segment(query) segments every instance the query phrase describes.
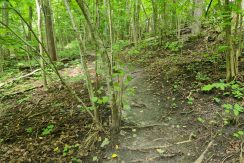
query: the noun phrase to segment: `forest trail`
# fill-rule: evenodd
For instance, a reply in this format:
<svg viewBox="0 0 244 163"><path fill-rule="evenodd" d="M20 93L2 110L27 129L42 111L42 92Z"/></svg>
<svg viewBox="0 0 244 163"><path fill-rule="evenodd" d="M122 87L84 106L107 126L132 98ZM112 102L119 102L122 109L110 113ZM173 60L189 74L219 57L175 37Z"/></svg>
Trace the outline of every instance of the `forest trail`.
<svg viewBox="0 0 244 163"><path fill-rule="evenodd" d="M140 68L131 73L133 79L130 84L130 87L135 87L135 95L128 99L131 109L125 111L123 114L125 121L131 124L137 124L145 127L132 127L130 128L122 127L119 138L119 144L116 149L107 151L105 156L108 160L102 161L105 163L110 163L123 162L127 163L132 162L168 162L172 163L181 162L186 163L193 162L198 157L195 150L193 142L189 139L192 135L191 130L187 131L187 126L182 126L181 121L183 117L179 117L173 116L163 120L168 115L169 107L170 103L168 99L167 89L161 90L154 88L158 83L150 82L146 72ZM112 154L117 154L118 156L117 160L111 159Z"/></svg>

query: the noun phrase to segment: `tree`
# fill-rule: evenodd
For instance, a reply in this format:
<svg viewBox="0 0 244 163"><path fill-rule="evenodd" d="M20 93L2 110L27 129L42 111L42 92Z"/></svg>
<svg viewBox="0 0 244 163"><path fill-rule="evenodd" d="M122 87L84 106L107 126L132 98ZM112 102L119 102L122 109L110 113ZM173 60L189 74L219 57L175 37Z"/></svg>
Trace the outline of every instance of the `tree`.
<svg viewBox="0 0 244 163"><path fill-rule="evenodd" d="M56 61L57 59L56 46L55 42L54 29L53 29L54 27L53 23L52 12L51 7L50 0L43 0L42 5L43 5L43 9L45 20L46 37L47 43L47 48L50 55L53 61Z"/></svg>
<svg viewBox="0 0 244 163"><path fill-rule="evenodd" d="M42 69L42 73L44 88L47 89L47 82L45 68L45 64L43 58L44 58L43 49L42 43L43 41L42 26L42 16L41 12L42 14L41 2L40 0L36 0L36 6L38 21L37 20L38 26L37 24L38 28L39 40L40 41L39 44L39 52L41 57L40 62L41 67Z"/></svg>
<svg viewBox="0 0 244 163"><path fill-rule="evenodd" d="M4 70L4 62L5 58L9 58L10 52L5 46L1 46L0 49L0 72L3 72ZM2 11L2 22L8 26L9 24L9 11L7 2L3 2ZM7 31L5 35L6 37L7 35Z"/></svg>
<svg viewBox="0 0 244 163"><path fill-rule="evenodd" d="M90 16L90 13L87 7L85 6L87 6L84 1L85 0L76 0L76 1L82 12L88 26L88 28L91 34L92 38L94 42L101 51L101 55L103 63L105 64L104 69L106 76L106 80L108 89L108 93L110 98L110 104L112 112L112 124L111 126L113 133L117 133L119 131L120 123L120 112L119 108L120 108L117 103L116 94L115 94L113 78L113 73L112 64L108 53L105 47L103 42L98 33L98 32L95 27Z"/></svg>
<svg viewBox="0 0 244 163"><path fill-rule="evenodd" d="M229 0L225 0L224 9L225 7L224 18L225 18L224 20L226 39L226 44L228 48L227 47L226 54L226 78L227 82L229 82L233 80L237 77L238 73L238 55L239 55L236 50L234 45L232 31L232 9L231 4ZM236 21L238 27L238 20L237 22ZM241 19L240 21L242 21Z"/></svg>
<svg viewBox="0 0 244 163"><path fill-rule="evenodd" d="M66 9L70 17L71 23L75 32L76 32L76 36L79 43L80 53L80 57L82 66L85 73L87 86L90 99L90 101L92 105L92 110L94 110L94 119L98 127L100 127L100 123L99 110L96 105L94 98L95 98L94 93L94 89L92 83L91 76L88 69L86 57L86 53L84 45L84 39L83 41L81 33L78 29L76 24L74 20L74 18L71 12L69 4L67 1L68 0L64 0L64 3L66 7Z"/></svg>
<svg viewBox="0 0 244 163"><path fill-rule="evenodd" d="M203 7L204 1L202 0L194 0L194 4L193 11L194 20L192 26L192 32L195 36L196 35L200 34L201 30L201 18L203 14Z"/></svg>

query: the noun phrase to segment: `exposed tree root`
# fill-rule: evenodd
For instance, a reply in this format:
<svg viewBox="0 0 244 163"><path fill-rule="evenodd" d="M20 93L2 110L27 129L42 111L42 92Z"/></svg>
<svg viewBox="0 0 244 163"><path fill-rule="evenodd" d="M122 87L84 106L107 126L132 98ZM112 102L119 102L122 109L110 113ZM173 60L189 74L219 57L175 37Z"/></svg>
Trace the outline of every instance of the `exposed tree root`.
<svg viewBox="0 0 244 163"><path fill-rule="evenodd" d="M133 129L134 128L141 129L153 127L160 126L158 127L163 126L168 126L168 124L164 124L160 123L162 124L153 124L142 126L124 126L120 128L123 129Z"/></svg>
<svg viewBox="0 0 244 163"><path fill-rule="evenodd" d="M211 141L208 145L207 147L200 156L194 163L202 163L202 162L204 159L205 155L213 144L213 141Z"/></svg>

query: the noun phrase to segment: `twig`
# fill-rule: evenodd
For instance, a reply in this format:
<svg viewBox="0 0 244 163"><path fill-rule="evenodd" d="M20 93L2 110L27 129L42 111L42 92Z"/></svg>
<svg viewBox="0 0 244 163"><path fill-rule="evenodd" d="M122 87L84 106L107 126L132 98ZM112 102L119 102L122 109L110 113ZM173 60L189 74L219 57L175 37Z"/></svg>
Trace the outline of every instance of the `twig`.
<svg viewBox="0 0 244 163"><path fill-rule="evenodd" d="M137 151L135 150L141 151L146 150L150 150L157 149L166 148L170 147L174 145L178 145L187 143L192 142L192 134L191 134L189 139L184 141L179 142L172 144L161 146L156 146L144 148L131 148L127 147L128 150Z"/></svg>
<svg viewBox="0 0 244 163"><path fill-rule="evenodd" d="M43 98L44 97L40 98L36 104L31 110L27 115L26 113L26 117L28 117L34 110L39 104L40 102Z"/></svg>
<svg viewBox="0 0 244 163"><path fill-rule="evenodd" d="M229 155L224 158L222 158L224 159L220 162L223 163L228 159L232 157L234 155Z"/></svg>
<svg viewBox="0 0 244 163"><path fill-rule="evenodd" d="M39 88L43 87L43 85L39 85L37 86L31 87L21 91L15 92L8 94L2 95L4 96L0 98L3 99L5 99L7 97L13 96L24 93L25 92L33 90L37 88Z"/></svg>
<svg viewBox="0 0 244 163"><path fill-rule="evenodd" d="M189 114L193 112L194 112L193 108L191 111L187 112L182 112L179 114Z"/></svg>
<svg viewBox="0 0 244 163"><path fill-rule="evenodd" d="M168 124L149 124L151 125L139 126L124 126L120 128L123 129L128 129L139 128L137 129L148 128L158 126L168 126Z"/></svg>
<svg viewBox="0 0 244 163"><path fill-rule="evenodd" d="M241 144L240 157L240 163L244 163L243 152L244 152L243 149L243 141Z"/></svg>
<svg viewBox="0 0 244 163"><path fill-rule="evenodd" d="M41 112L35 114L28 117L29 119L34 117L37 116L42 115L40 114L48 113L49 110Z"/></svg>
<svg viewBox="0 0 244 163"><path fill-rule="evenodd" d="M208 145L207 147L200 156L194 163L201 163L202 162L204 158L206 153L208 152L209 148L213 145L213 141L211 141Z"/></svg>

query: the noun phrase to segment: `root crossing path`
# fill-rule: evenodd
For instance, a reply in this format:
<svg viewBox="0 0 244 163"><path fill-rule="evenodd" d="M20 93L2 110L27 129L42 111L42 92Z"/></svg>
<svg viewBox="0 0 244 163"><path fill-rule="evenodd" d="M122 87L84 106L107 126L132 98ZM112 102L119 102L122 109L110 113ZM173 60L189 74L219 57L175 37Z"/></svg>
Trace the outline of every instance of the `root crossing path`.
<svg viewBox="0 0 244 163"><path fill-rule="evenodd" d="M135 92L134 95L129 97L128 99L131 109L123 111L123 116L126 124L122 128L119 137L119 143L106 151L106 155L102 162L107 163L138 163L143 162L164 163L187 163L194 162L200 153L196 153L196 149L194 146L194 140L192 140L192 132L187 126L182 124L182 118L176 115L170 114L170 107L172 103L169 96L167 89L160 83L149 81L149 78L143 69L131 71L133 79L130 84L130 88L135 88ZM136 123L136 126L132 125Z"/></svg>

